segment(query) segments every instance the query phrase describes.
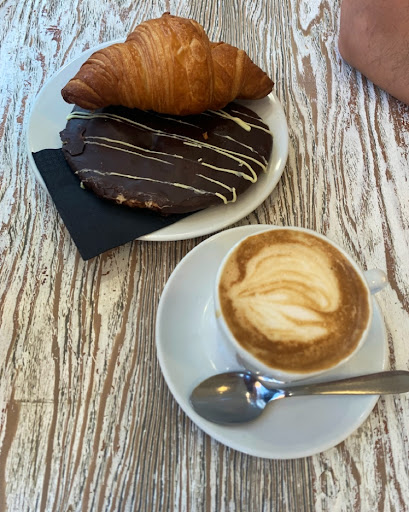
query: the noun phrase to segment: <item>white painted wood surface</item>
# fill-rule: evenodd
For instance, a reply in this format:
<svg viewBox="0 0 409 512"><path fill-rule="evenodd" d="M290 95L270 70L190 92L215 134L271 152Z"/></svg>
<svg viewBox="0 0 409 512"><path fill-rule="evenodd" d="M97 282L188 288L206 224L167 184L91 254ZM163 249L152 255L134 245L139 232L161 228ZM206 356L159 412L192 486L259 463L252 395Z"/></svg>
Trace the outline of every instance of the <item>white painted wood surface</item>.
<svg viewBox="0 0 409 512"><path fill-rule="evenodd" d="M326 234L349 250L364 267L386 268L390 284L378 297L388 330L390 368L409 369L408 227L409 211L408 173L409 108L382 92L341 60L336 47L340 1L296 0L260 0L158 1L56 0L1 1L0 6L0 138L0 511L248 511L409 511L409 395L382 397L367 421L343 443L319 455L293 461L261 460L229 449L206 436L182 412L170 394L155 358L154 328L157 306L163 286L179 260L204 238L168 243L133 242L83 263L48 195L37 185L28 165L24 136L31 107L45 80L88 47L126 34L138 23L168 11L200 21L213 40L222 39L242 48L272 76L289 124L290 150L287 167L278 187L264 204L238 224L259 223L306 226ZM147 392L153 385L156 390L154 401Z"/></svg>

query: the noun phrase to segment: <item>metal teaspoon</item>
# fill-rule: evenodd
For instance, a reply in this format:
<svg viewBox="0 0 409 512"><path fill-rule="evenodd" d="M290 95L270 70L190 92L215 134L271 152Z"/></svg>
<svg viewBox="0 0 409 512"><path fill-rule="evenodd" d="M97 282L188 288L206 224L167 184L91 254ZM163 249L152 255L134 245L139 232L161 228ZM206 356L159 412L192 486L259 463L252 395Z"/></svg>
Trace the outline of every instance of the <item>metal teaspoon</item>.
<svg viewBox="0 0 409 512"><path fill-rule="evenodd" d="M215 375L205 380L194 389L190 397L190 401L193 408L200 416L212 422L222 424L236 424L250 422L259 417L269 402L283 398L311 395L374 395L403 393L409 391L409 371L389 371L376 373L328 382L294 385L288 385L269 379L258 376L247 371L238 371Z"/></svg>

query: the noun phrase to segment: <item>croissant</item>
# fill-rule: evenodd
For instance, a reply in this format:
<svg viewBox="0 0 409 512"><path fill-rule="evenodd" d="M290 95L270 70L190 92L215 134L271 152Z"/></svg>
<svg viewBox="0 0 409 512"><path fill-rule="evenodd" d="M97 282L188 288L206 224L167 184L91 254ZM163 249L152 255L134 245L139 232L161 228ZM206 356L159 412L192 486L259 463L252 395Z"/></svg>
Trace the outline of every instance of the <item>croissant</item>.
<svg viewBox="0 0 409 512"><path fill-rule="evenodd" d="M270 93L274 84L264 71L254 64L244 51L223 42L217 43L210 42L202 26L194 20L181 18L165 13L162 17L143 22L130 34L124 43L114 44L96 52L84 63L77 74L62 90L64 100L86 109L92 110L111 105L116 105L177 115L197 114L209 109L215 110L220 109L235 99L260 99Z"/></svg>

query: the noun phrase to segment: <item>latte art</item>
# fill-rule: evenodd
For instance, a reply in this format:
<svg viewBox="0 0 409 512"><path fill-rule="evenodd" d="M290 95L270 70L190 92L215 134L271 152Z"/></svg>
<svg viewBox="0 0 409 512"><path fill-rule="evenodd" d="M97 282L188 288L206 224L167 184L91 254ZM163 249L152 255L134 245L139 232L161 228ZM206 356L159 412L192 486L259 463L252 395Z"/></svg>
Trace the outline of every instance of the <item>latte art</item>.
<svg viewBox="0 0 409 512"><path fill-rule="evenodd" d="M368 295L367 290L358 273L341 252L325 241L305 232L289 230L271 230L246 239L230 256L224 267L219 284L219 298L223 316L229 328L240 345L268 366L279 369L306 372L332 366L355 349L367 324L369 313Z"/></svg>
<svg viewBox="0 0 409 512"><path fill-rule="evenodd" d="M273 340L285 341L297 339L306 343L331 333L332 326L328 319L328 313L334 313L340 306L340 292L337 277L331 267L331 261L325 253L318 253L316 249L295 243L267 246L256 254L249 265L244 279L232 285L230 294L235 297L236 314L244 320L255 324L264 335Z"/></svg>

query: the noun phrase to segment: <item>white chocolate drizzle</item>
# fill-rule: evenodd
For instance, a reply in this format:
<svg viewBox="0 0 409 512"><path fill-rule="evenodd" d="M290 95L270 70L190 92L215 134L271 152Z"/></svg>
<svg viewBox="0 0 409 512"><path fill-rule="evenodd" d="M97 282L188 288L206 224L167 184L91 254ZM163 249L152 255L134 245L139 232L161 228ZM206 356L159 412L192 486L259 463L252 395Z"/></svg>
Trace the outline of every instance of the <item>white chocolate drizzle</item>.
<svg viewBox="0 0 409 512"><path fill-rule="evenodd" d="M220 198L226 204L231 202L235 202L237 198L234 187L231 190L233 194L233 198L234 199L230 200L225 196L219 193L210 192L206 190L200 189L182 183L163 181L165 180L158 180L153 178L138 176L115 172L102 171L95 169L84 169L86 168L76 171L76 174L82 174L91 173L100 175L105 176L115 176L135 180L149 181L179 188L190 190L198 194L209 194L214 195ZM211 181L218 183L226 188L230 188L221 183L206 177L199 175Z"/></svg>
<svg viewBox="0 0 409 512"><path fill-rule="evenodd" d="M249 113L242 112L235 110L234 111L233 107L231 111L235 113L239 114L246 117L249 117L254 120L258 120L258 118L256 116L252 115Z"/></svg>
<svg viewBox="0 0 409 512"><path fill-rule="evenodd" d="M241 119L239 117L233 116L222 110L214 111L216 110L209 110L209 112L224 118L232 121L239 125L242 128L249 132L250 131L252 126Z"/></svg>
<svg viewBox="0 0 409 512"><path fill-rule="evenodd" d="M229 150L220 148L211 144L203 142L199 142L192 138L180 135L167 133L161 130L157 130L143 124L115 114L105 113L77 112L73 112L67 116L67 120L76 119L82 119L84 120L97 118L108 119L132 125L138 126L138 127L154 133L157 135L180 140L185 144L200 148L203 147L207 149L215 151L229 158L236 160L238 159L251 170L253 178L254 178L255 173L243 158L245 158L255 163L261 167L264 172L266 172L266 166L257 160L249 156Z"/></svg>
<svg viewBox="0 0 409 512"><path fill-rule="evenodd" d="M240 172L211 165L204 162L200 162L202 165L210 167L217 170L222 170L225 172L229 172L236 175L248 180L254 183L257 181L257 175L251 166L246 162L240 158L214 146L209 145L204 143L190 142L184 142L184 144L189 146L201 148L208 148L213 149L217 152L239 162L239 165L243 165L247 167L251 174L249 175ZM261 166L263 165L258 162Z"/></svg>
<svg viewBox="0 0 409 512"><path fill-rule="evenodd" d="M195 160L196 164L207 167L219 172L232 174L253 183L257 182L257 174L250 163L258 165L263 172L267 171L267 160L250 146L239 141L230 136L215 133L216 136L225 138L244 147L259 156L262 161L245 154L220 147L182 135L163 131L116 114L106 113L74 111L67 116L67 120L76 119L85 120L98 119L107 119L117 122L132 125L152 133L158 136L171 138L179 140L185 145L209 150L220 154L229 159L236 161L238 165L248 170L249 173L223 167L219 167L206 162L201 158ZM153 160L173 166L173 162L159 157L184 159L182 155L172 154L148 149L121 140L100 136L84 136L84 143L90 145L96 145L114 150L132 154L139 157ZM230 191L232 195L231 201L222 193L206 191L184 184L158 180L148 177L136 176L114 172L106 172L90 169L82 169L76 173L86 173L91 172L102 175L111 175L131 179L149 181L190 190L198 194L211 194L220 198L224 203L235 202L237 198L236 189L217 180L201 174L195 175ZM247 131L251 131L251 126L262 129L262 127L244 122L239 118L222 111L208 111L238 124ZM180 123L190 125L199 129L199 126L175 118L165 118ZM211 115L206 112L201 115ZM271 134L270 130L265 131ZM235 111L240 114L246 114Z"/></svg>
<svg viewBox="0 0 409 512"><path fill-rule="evenodd" d="M228 140L232 142L240 145L244 147L250 151L257 154L262 160L266 165L264 167L263 171L266 172L267 170L267 163L268 163L266 159L263 155L261 155L252 147L227 135L225 135L215 134L217 135Z"/></svg>
<svg viewBox="0 0 409 512"><path fill-rule="evenodd" d="M237 199L236 189L216 180L206 176L199 174L198 175L198 176L209 181L219 185L220 186L232 192L232 200L229 202L235 202ZM227 204L226 198L220 194L215 194L220 197L224 200L225 204Z"/></svg>
<svg viewBox="0 0 409 512"><path fill-rule="evenodd" d="M140 154L130 149L122 148L115 146L114 144L124 145L130 148L149 152L150 153L157 153L172 157L184 159L181 155L172 155L162 152L145 149L116 139L112 139L105 137L91 136L93 137L85 137L83 141L87 144L96 145L132 154L146 158L162 162L169 165L173 165L171 162L154 157ZM217 171L222 172L229 173L250 181L254 184L257 180L257 175L249 165L244 162L244 163L249 169L252 174L250 176L242 172L231 169L223 168L206 163L202 160L199 165L211 168ZM98 139L102 140L103 142L99 142ZM98 140L90 140L92 139L96 139Z"/></svg>
<svg viewBox="0 0 409 512"><path fill-rule="evenodd" d="M257 125L250 123L248 123L249 126L264 131L269 134L272 135L272 133L269 129L262 127L264 126ZM253 116L248 115L249 114L242 113L242 115L247 115L248 117L252 117ZM231 111L233 112L240 113L240 112L233 110ZM257 119L255 118L253 117L254 118L252 119Z"/></svg>
<svg viewBox="0 0 409 512"><path fill-rule="evenodd" d="M165 119L171 121L171 122L175 122L186 125L194 127L198 129L200 129L200 126L184 121L181 119L174 118L170 117L167 117L162 114L163 115L154 113L156 112L150 111L150 114L156 117L160 117L161 119Z"/></svg>
<svg viewBox="0 0 409 512"><path fill-rule="evenodd" d="M124 152L129 153L146 158L158 161L169 165L173 165L171 162L158 158L146 155L143 155L132 150L133 149L144 151L151 153L164 154L162 155L171 156L166 153L145 149L141 147L130 144L123 141L108 138L104 137L93 136L91 137L84 137L84 143L87 144L96 145L113 149ZM132 149L121 148L111 145L115 143L127 146ZM179 155L170 155L174 157L179 157ZM100 143L99 140L105 141Z"/></svg>

